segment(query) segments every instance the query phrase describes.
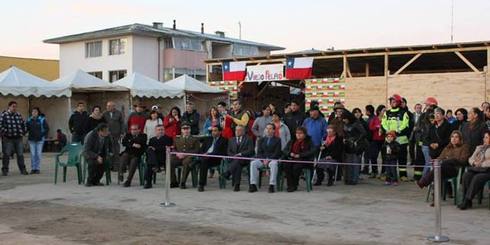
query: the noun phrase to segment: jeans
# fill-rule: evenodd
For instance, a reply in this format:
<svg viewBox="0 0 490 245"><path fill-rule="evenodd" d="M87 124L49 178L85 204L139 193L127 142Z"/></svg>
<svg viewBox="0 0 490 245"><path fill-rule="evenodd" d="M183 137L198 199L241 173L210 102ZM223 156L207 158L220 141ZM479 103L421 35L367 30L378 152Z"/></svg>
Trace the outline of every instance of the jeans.
<svg viewBox="0 0 490 245"><path fill-rule="evenodd" d="M400 177L407 177L407 164L408 144L400 144L400 149L398 159L399 169L399 173Z"/></svg>
<svg viewBox="0 0 490 245"><path fill-rule="evenodd" d="M425 164L423 171L422 177L423 176L424 176L430 171L431 167L431 160L432 160L429 153L429 146L422 145L422 152L424 156Z"/></svg>
<svg viewBox="0 0 490 245"><path fill-rule="evenodd" d="M250 169L250 184L257 185L260 174L259 169L264 166L263 162L259 160L255 160L251 162ZM276 181L278 170L278 162L275 160L271 160L268 165L270 169L269 182L270 185L276 185Z"/></svg>
<svg viewBox="0 0 490 245"><path fill-rule="evenodd" d="M31 170L40 170L40 166L42 158L42 152L44 143L44 139L40 141L28 141L29 143L29 147L31 155Z"/></svg>
<svg viewBox="0 0 490 245"><path fill-rule="evenodd" d="M378 167L377 160L382 147L383 141L372 141L369 146L369 154L372 173L378 174Z"/></svg>
<svg viewBox="0 0 490 245"><path fill-rule="evenodd" d="M8 172L9 170L9 161L11 156L15 153L17 156L17 161L18 167L21 172L25 171L24 157L23 155L24 147L22 142L22 138L3 138L2 143L3 152L2 167L2 172Z"/></svg>
<svg viewBox="0 0 490 245"><path fill-rule="evenodd" d="M385 159L384 164L389 165L394 165L392 166L385 166L386 174L386 181L390 182L394 182L399 180L398 179L396 168L397 161L395 160L386 160Z"/></svg>
<svg viewBox="0 0 490 245"><path fill-rule="evenodd" d="M344 180L346 184L352 184L354 185L358 183L359 177L359 170L360 170L358 165L345 165L344 168ZM361 154L350 153L346 153L344 157L344 161L347 163L353 163L360 164L361 162Z"/></svg>

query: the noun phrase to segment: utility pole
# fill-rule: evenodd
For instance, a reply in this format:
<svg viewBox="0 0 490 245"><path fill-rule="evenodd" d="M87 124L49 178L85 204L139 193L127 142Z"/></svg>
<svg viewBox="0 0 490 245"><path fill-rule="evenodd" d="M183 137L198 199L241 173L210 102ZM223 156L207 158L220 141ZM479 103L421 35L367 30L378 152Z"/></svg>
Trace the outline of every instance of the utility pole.
<svg viewBox="0 0 490 245"><path fill-rule="evenodd" d="M454 40L454 0L451 0L451 34L450 38L452 44Z"/></svg>
<svg viewBox="0 0 490 245"><path fill-rule="evenodd" d="M238 24L239 28L239 39L242 39L241 22L239 20Z"/></svg>

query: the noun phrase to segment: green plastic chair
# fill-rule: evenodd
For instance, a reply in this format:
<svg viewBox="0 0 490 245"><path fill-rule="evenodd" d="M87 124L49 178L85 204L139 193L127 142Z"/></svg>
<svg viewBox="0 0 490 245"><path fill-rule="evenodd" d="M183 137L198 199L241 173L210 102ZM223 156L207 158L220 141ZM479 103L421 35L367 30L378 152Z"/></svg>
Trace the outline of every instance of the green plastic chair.
<svg viewBox="0 0 490 245"><path fill-rule="evenodd" d="M460 186L462 175L464 171L464 168L459 168L457 176L452 178L445 179L441 181L441 190L442 200L446 202L447 196L447 183L451 184L453 189L454 201L454 205L456 205L460 203L458 202L462 199L460 191ZM433 192L434 185L430 183L426 196L426 202L429 202L430 200L431 193Z"/></svg>
<svg viewBox="0 0 490 245"><path fill-rule="evenodd" d="M305 179L306 185L306 190L307 192L311 192L312 190L312 169L306 168L304 169L303 170L303 174ZM284 175L282 167L281 168L282 164L279 164L278 176L277 177L278 187L278 191L283 191L284 179L285 176Z"/></svg>
<svg viewBox="0 0 490 245"><path fill-rule="evenodd" d="M229 167L230 163L230 160L228 159L223 159L221 162L221 163L218 170L219 172L219 179L220 189L226 189L226 180L223 175ZM242 172L244 168L247 174L247 178L250 184L250 173L249 168L250 164L248 164L242 167Z"/></svg>
<svg viewBox="0 0 490 245"><path fill-rule="evenodd" d="M112 183L111 174L111 165L110 158L108 158L104 160L104 172L106 180L106 185L108 185ZM85 158L82 154L82 182L85 183L88 175L88 164Z"/></svg>
<svg viewBox="0 0 490 245"><path fill-rule="evenodd" d="M483 199L484 195L484 192L485 186L484 186L480 194L478 194L478 204L482 204ZM490 208L490 182L489 180L486 184L489 190L488 189L489 199L489 210Z"/></svg>
<svg viewBox="0 0 490 245"><path fill-rule="evenodd" d="M83 177L81 161L82 157L81 156L82 148L83 146L79 143L73 143L65 146L55 157L55 175L54 184L57 184L58 170L59 166L63 168L63 182L66 183L67 167L76 167L77 169L78 184L83 184ZM61 160L60 161L61 157L65 155L65 152L68 156L66 162Z"/></svg>
<svg viewBox="0 0 490 245"><path fill-rule="evenodd" d="M146 162L146 158L145 155L143 155L138 162L138 166L137 166L139 181L140 186L144 185L144 174ZM118 185L120 184L120 180L118 177ZM108 169L109 171L109 176L110 174L110 166ZM123 175L124 177L124 172Z"/></svg>

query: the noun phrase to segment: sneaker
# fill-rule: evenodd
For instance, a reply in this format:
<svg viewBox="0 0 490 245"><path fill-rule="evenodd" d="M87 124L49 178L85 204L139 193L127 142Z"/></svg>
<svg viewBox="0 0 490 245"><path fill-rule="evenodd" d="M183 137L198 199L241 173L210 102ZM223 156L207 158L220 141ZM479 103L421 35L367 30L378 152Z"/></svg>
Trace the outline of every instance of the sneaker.
<svg viewBox="0 0 490 245"><path fill-rule="evenodd" d="M123 187L130 187L131 183L129 181L125 181L123 185Z"/></svg>
<svg viewBox="0 0 490 245"><path fill-rule="evenodd" d="M269 185L269 189L268 192L270 193L274 193L275 192L275 188L274 185Z"/></svg>
<svg viewBox="0 0 490 245"><path fill-rule="evenodd" d="M2 176L8 176L8 171L2 171Z"/></svg>
<svg viewBox="0 0 490 245"><path fill-rule="evenodd" d="M152 185L150 184L145 184L144 187L144 189L148 189L152 188Z"/></svg>
<svg viewBox="0 0 490 245"><path fill-rule="evenodd" d="M384 175L380 175L379 178L381 181L386 181L386 176Z"/></svg>
<svg viewBox="0 0 490 245"><path fill-rule="evenodd" d="M404 176L400 177L400 180L403 182L408 182L409 181L408 177Z"/></svg>
<svg viewBox="0 0 490 245"><path fill-rule="evenodd" d="M204 186L199 186L198 188L198 192L204 192Z"/></svg>
<svg viewBox="0 0 490 245"><path fill-rule="evenodd" d="M25 170L21 170L21 175L28 175L28 172L24 169Z"/></svg>
<svg viewBox="0 0 490 245"><path fill-rule="evenodd" d="M391 185L391 182L389 181L385 181L384 185L388 185L387 186Z"/></svg>
<svg viewBox="0 0 490 245"><path fill-rule="evenodd" d="M393 182L392 183L393 186L398 186L399 184L399 182L397 181L395 181Z"/></svg>

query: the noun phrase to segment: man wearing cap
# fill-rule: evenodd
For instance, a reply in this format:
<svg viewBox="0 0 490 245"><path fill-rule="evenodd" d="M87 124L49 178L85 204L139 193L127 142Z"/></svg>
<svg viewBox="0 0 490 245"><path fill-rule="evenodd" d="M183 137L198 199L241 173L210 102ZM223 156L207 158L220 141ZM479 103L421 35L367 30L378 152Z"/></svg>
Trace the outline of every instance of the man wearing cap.
<svg viewBox="0 0 490 245"><path fill-rule="evenodd" d="M188 102L187 101L186 110L183 114L181 119L183 123L186 123L190 125L191 131L191 135L199 135L199 128L200 114L194 109L194 105L192 102Z"/></svg>
<svg viewBox="0 0 490 245"><path fill-rule="evenodd" d="M321 117L320 114L320 110L318 106L313 106L309 111L310 117L306 119L303 123L303 128L304 126L307 130L308 134L311 138L314 147L315 147L319 148L322 142L322 141L326 135L327 122L326 122L325 118Z"/></svg>
<svg viewBox="0 0 490 245"><path fill-rule="evenodd" d="M198 153L200 147L199 140L191 135L191 126L187 123L183 123L181 127L181 135L176 137L174 143L174 147L175 151L179 153L171 156L171 187L174 188L179 186L175 173L175 168L178 166L183 166L183 169L181 177L180 188L182 189L186 189L186 182L187 178L192 166L192 161L194 156L185 155L181 153Z"/></svg>
<svg viewBox="0 0 490 245"><path fill-rule="evenodd" d="M397 137L396 140L400 145L399 157L398 159L400 180L404 181L408 181L407 174L407 164L408 144L409 142L408 137L409 121L410 121L407 111L400 108L403 99L399 94L395 94L389 98L391 109L386 111L382 119L381 125L384 133L394 131Z"/></svg>

